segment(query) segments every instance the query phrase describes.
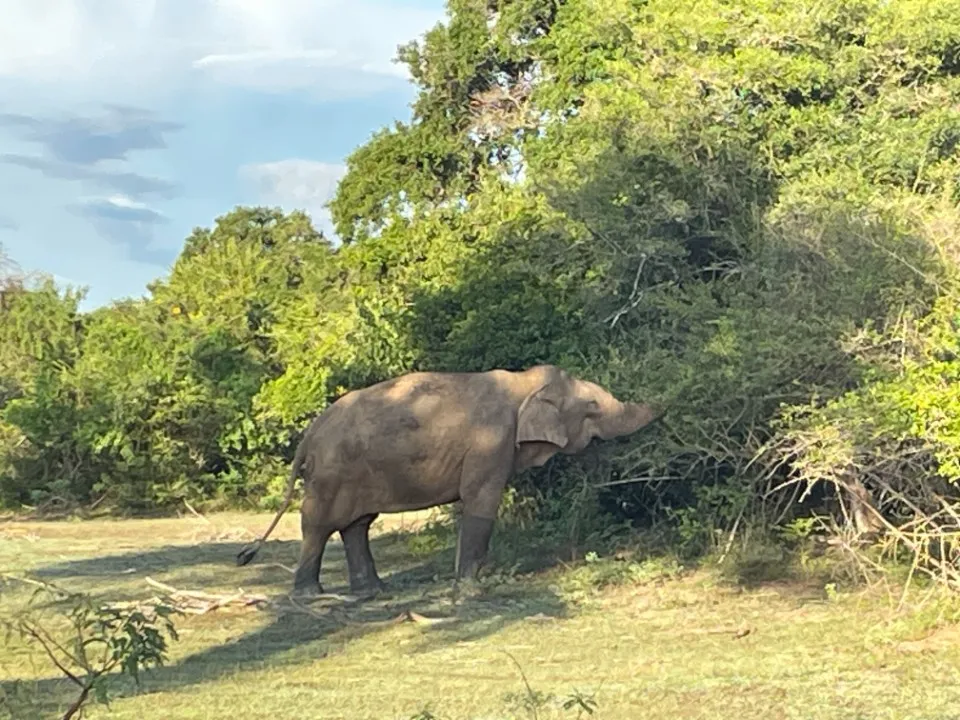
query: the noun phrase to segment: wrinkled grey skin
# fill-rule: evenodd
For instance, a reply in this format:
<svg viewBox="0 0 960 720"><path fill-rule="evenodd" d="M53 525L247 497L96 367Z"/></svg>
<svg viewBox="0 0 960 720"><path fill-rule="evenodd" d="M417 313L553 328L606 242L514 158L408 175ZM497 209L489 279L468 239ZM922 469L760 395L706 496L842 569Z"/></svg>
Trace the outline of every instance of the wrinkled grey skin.
<svg viewBox="0 0 960 720"><path fill-rule="evenodd" d="M555 453L581 453L594 438L608 439L633 433L656 419L656 412L647 405L621 402L596 384L575 378L556 366L543 365L518 372L499 370L477 373L412 373L346 394L313 420L296 450L284 503L263 536L236 556L240 566L250 562L290 504L297 476L303 472L304 496L301 511L302 548L294 580L294 595L310 596L323 593L319 580L322 555L331 533L339 531L345 548L351 592L371 595L383 587L369 548L368 529L379 513L413 511L461 500L463 510L454 569L458 580L475 580L486 554L504 486L515 472L545 464Z"/></svg>

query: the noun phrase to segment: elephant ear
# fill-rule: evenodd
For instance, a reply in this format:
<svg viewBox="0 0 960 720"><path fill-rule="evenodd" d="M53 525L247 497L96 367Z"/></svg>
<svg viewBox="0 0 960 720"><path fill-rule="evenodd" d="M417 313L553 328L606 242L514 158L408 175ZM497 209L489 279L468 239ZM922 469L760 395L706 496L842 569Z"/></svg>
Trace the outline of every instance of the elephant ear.
<svg viewBox="0 0 960 720"><path fill-rule="evenodd" d="M518 413L516 445L526 442L547 442L562 448L568 444L569 440L564 422L559 409L551 396L550 387L548 384L526 397L520 406Z"/></svg>

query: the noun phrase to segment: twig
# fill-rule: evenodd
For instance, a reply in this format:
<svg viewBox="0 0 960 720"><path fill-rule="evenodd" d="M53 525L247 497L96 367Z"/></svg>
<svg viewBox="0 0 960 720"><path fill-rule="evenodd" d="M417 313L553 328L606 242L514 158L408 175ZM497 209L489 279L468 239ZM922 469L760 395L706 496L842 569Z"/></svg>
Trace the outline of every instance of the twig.
<svg viewBox="0 0 960 720"><path fill-rule="evenodd" d="M148 576L144 579L146 583L158 589L162 590L171 594L176 594L179 592L177 589L159 582Z"/></svg>
<svg viewBox="0 0 960 720"><path fill-rule="evenodd" d="M229 595L218 595L202 591L180 590L148 577L144 580L151 586L162 591L179 611L189 614L200 615L221 608L229 606L238 606L245 607L270 602L265 595L247 593L241 588L236 593Z"/></svg>
<svg viewBox="0 0 960 720"><path fill-rule="evenodd" d="M326 616L301 603L292 596L288 596L288 599L293 606L304 613L321 620L327 620L330 619Z"/></svg>
<svg viewBox="0 0 960 720"><path fill-rule="evenodd" d="M509 652L503 649L502 652L508 656L518 668L523 682L526 688L530 701L530 708L533 714L535 720L539 720L537 709L537 696L530 684L522 667L515 657Z"/></svg>
<svg viewBox="0 0 960 720"><path fill-rule="evenodd" d="M724 562L730 551L735 538L735 536L744 513L744 509L741 509L733 524L723 551L722 552L718 562L721 564Z"/></svg>
<svg viewBox="0 0 960 720"><path fill-rule="evenodd" d="M88 696L92 685L88 684L82 686L81 692L62 717L62 720L70 720L79 711L80 711Z"/></svg>
<svg viewBox="0 0 960 720"><path fill-rule="evenodd" d="M693 634L706 635L732 635L736 640L744 637L753 631L749 628L745 627L730 628L700 628L692 630Z"/></svg>
<svg viewBox="0 0 960 720"><path fill-rule="evenodd" d="M649 477L636 477L617 480L592 485L593 488L602 488L628 484L649 483L667 481L679 481L685 479L680 476L653 476Z"/></svg>
<svg viewBox="0 0 960 720"><path fill-rule="evenodd" d="M583 220L583 225L591 235L598 239L599 239L611 246L614 250L622 255L627 255L623 248L614 241L598 230L595 229L584 221Z"/></svg>
<svg viewBox="0 0 960 720"><path fill-rule="evenodd" d="M11 581L24 583L48 590L59 595L66 595L66 592L47 583L29 578L16 576L6 573L0 573L0 577Z"/></svg>
<svg viewBox="0 0 960 720"><path fill-rule="evenodd" d="M637 268L631 292L627 300L628 304L636 297L639 290L639 285L643 270L648 258L646 254L642 255ZM620 317L634 307L632 306L625 306L604 321L610 321L612 328L616 324Z"/></svg>
<svg viewBox="0 0 960 720"><path fill-rule="evenodd" d="M906 601L911 583L920 561L920 553L914 553L914 557L906 580L903 589L897 608L898 611L902 609Z"/></svg>
<svg viewBox="0 0 960 720"><path fill-rule="evenodd" d="M186 508L195 516L199 518L211 526L213 524L210 520L195 510L188 501L184 498L182 501Z"/></svg>
<svg viewBox="0 0 960 720"><path fill-rule="evenodd" d="M56 655L49 646L46 639L42 636L47 633L41 633L41 630L30 625L23 626L25 632L39 642L45 652L57 668L73 682L81 687L85 684L65 667L59 660ZM83 665L78 662L57 643L51 639L50 642L59 650L78 665Z"/></svg>
<svg viewBox="0 0 960 720"><path fill-rule="evenodd" d="M419 614L410 610L405 610L392 621L394 623L400 623L409 621L418 624L431 626L432 625L446 624L455 621L455 618L430 618Z"/></svg>

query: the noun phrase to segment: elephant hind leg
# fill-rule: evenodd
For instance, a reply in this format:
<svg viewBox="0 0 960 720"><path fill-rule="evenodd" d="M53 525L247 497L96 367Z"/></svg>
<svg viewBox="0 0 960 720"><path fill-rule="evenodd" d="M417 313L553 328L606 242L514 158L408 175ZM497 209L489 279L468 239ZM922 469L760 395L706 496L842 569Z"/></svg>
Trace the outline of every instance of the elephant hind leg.
<svg viewBox="0 0 960 720"><path fill-rule="evenodd" d="M315 497L307 494L303 501L301 512L301 524L302 540L300 556L294 579L294 594L300 596L320 595L323 591L320 581L321 564L326 545L334 529L322 512Z"/></svg>
<svg viewBox="0 0 960 720"><path fill-rule="evenodd" d="M357 519L348 526L340 531L347 562L351 592L365 594L374 593L384 589L385 585L378 576L373 557L369 545L369 528L378 515L373 513Z"/></svg>

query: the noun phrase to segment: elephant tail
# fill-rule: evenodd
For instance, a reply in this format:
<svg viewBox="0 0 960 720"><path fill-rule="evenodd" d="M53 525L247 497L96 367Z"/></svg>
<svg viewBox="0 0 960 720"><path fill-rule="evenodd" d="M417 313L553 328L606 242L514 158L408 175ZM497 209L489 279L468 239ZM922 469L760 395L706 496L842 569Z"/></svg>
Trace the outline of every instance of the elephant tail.
<svg viewBox="0 0 960 720"><path fill-rule="evenodd" d="M296 480L298 478L308 445L304 438L298 445L289 476L285 497L282 505L276 514L273 520L262 536L254 542L243 548L237 555L237 565L243 566L251 562L276 526L292 502Z"/></svg>

